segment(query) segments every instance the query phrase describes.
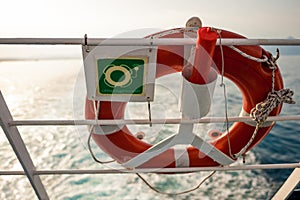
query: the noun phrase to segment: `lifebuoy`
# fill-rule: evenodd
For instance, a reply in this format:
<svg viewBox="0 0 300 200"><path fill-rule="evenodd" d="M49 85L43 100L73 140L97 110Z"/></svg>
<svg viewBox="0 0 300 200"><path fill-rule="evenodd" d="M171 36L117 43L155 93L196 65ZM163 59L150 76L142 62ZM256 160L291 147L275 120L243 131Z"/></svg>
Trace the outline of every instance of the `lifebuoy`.
<svg viewBox="0 0 300 200"><path fill-rule="evenodd" d="M229 79L238 86L242 95L243 103L242 108L244 115L249 115L250 111L258 103L264 100L271 90L272 75L272 71L266 63L259 63L244 57L227 46L222 47L224 58L224 76ZM98 134L96 130L91 136L100 148L118 162L122 164L149 149L152 145L137 138L130 132L126 125L121 127L113 126L101 126L105 133ZM176 72L181 72L185 64L184 55L184 46L159 46L157 53L157 61L156 78ZM255 129L255 124L240 122L235 122L230 128L231 153L238 153L249 141ZM176 161L175 149L171 148L156 156L138 167L145 168L172 168L180 166ZM182 167L196 167L217 166L221 164L192 146L187 146L186 149L188 164ZM98 119L123 119L126 105L126 102L115 102L101 101ZM213 138L209 143L217 149L230 157L227 133L223 133L218 136ZM240 50L254 57L261 58L264 56L271 57L269 53L259 46L235 46ZM182 28L178 28L154 34L148 37L165 38L183 38L186 33L187 29ZM247 152L257 144L267 135L274 125L274 123L269 123L259 129L255 138L251 144L247 149ZM220 47L217 45L212 53L212 59L215 64L213 66L217 72L222 71L222 63ZM86 99L85 113L86 119L94 119L95 115L92 101ZM275 90L283 89L283 83L279 68L275 72ZM221 38L245 38L238 34L224 30L220 32ZM275 116L279 114L281 110L281 105L273 110L270 115ZM190 31L189 35L196 36L195 31L188 29Z"/></svg>

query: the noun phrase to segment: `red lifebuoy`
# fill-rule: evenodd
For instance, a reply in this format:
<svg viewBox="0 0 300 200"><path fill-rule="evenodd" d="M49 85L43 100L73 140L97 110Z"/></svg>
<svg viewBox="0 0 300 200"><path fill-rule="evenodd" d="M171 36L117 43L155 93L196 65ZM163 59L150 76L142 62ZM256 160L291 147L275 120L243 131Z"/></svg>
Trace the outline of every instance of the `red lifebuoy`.
<svg viewBox="0 0 300 200"><path fill-rule="evenodd" d="M245 113L250 113L251 109L258 103L264 100L271 90L272 75L272 71L266 63L259 63L244 57L227 46L223 46L224 64L225 62L224 75L238 86L242 95L243 103L242 107ZM130 132L126 125L115 130L111 129L109 134L101 134L93 133L92 137L99 147L119 163L124 163L150 148L152 145L137 138ZM157 61L156 78L176 72L181 72L184 65L184 46L159 46L157 53ZM231 153L238 153L249 141L255 129L255 125L241 122L235 122L230 128L230 133ZM138 167L145 168L176 168L175 151L171 148L156 156ZM124 102L115 102L101 101L98 119L123 119L126 103ZM189 161L188 167L195 167L218 166L220 164L201 152L193 146L188 146L187 150ZM212 139L209 143L220 151L229 156L229 149L227 133L224 133L220 136ZM261 58L264 56L270 57L271 55L259 46L235 46L240 50L254 57ZM151 37L164 38L183 38L186 30L180 28L166 31L151 35ZM251 149L263 139L267 135L274 125L273 123L260 128L255 138L247 150ZM222 71L222 63L220 47L216 45L213 55L214 68L218 72ZM85 110L86 119L95 119L93 102L87 99ZM275 90L283 89L283 83L279 68L275 72ZM224 30L220 33L222 38L245 38L235 33ZM270 116L275 116L279 114L281 110L280 105L271 112Z"/></svg>

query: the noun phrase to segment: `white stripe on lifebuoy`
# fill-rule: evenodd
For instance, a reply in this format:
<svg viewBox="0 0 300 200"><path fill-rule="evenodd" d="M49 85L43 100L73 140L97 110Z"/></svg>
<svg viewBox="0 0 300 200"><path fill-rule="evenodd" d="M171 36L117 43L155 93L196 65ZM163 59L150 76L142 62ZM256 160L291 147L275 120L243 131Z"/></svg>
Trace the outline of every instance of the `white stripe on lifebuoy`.
<svg viewBox="0 0 300 200"><path fill-rule="evenodd" d="M176 146L173 148L174 152L175 163L176 167L189 167L190 163L189 157L186 147Z"/></svg>
<svg viewBox="0 0 300 200"><path fill-rule="evenodd" d="M276 122L272 121L266 121L259 126L261 127L267 127L271 126ZM248 117L251 115L243 109L242 109L239 116L242 117ZM252 121L243 122L250 126L256 127L257 125L257 124L254 120Z"/></svg>

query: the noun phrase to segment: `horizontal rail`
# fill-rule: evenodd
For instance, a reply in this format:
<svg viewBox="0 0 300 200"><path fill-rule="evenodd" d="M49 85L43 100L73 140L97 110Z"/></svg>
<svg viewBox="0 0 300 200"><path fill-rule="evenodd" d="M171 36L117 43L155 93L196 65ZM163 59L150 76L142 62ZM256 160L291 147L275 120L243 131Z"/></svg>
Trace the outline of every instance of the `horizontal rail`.
<svg viewBox="0 0 300 200"><path fill-rule="evenodd" d="M32 171L33 175L59 175L92 174L120 174L143 173L178 173L206 171L231 171L254 170L260 170L279 169L283 169L300 168L300 163L284 163L282 164L258 164L250 165L232 166L210 167L202 167L180 168L147 168L130 170L120 169L102 169L80 170L68 170L70 169L64 170L38 170ZM24 171L12 171L6 170L8 171L0 170L0 175L25 175Z"/></svg>
<svg viewBox="0 0 300 200"><path fill-rule="evenodd" d="M147 46L170 45L196 45L196 39L186 38L88 38L86 44L84 38L0 38L0 44L5 45L80 45L101 46ZM300 39L231 39L225 39L225 38L221 41L223 45L229 46L236 45L300 45ZM220 46L220 40L217 40L216 44Z"/></svg>
<svg viewBox="0 0 300 200"><path fill-rule="evenodd" d="M135 119L113 120L13 120L9 122L9 126L43 126L62 125L60 126L89 125L132 125L165 124L181 124L204 123L223 123L227 121L225 117L208 117L206 118L196 119L192 120L188 120L179 118L169 119L152 119L151 122L147 119ZM291 116L271 116L266 119L266 121L296 121L300 120L300 115L293 115ZM228 122L253 122L253 119L250 117L228 117Z"/></svg>

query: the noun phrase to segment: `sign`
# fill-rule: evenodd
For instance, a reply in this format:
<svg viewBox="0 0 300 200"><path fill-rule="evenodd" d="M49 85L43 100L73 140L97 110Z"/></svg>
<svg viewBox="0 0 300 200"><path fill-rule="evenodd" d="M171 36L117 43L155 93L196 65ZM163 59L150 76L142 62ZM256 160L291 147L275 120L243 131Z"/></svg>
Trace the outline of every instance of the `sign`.
<svg viewBox="0 0 300 200"><path fill-rule="evenodd" d="M155 81L156 69L157 47L141 46L86 46L82 46L84 62L84 67L86 82L88 99L92 100L109 101L124 101L122 102L135 101L139 102L146 101L153 101Z"/></svg>
<svg viewBox="0 0 300 200"><path fill-rule="evenodd" d="M144 87L145 77L146 64L148 63L148 58L123 57L115 59L100 59L97 61L98 81L99 79L98 90L98 94L101 95L123 94L126 95L143 95L145 91Z"/></svg>

